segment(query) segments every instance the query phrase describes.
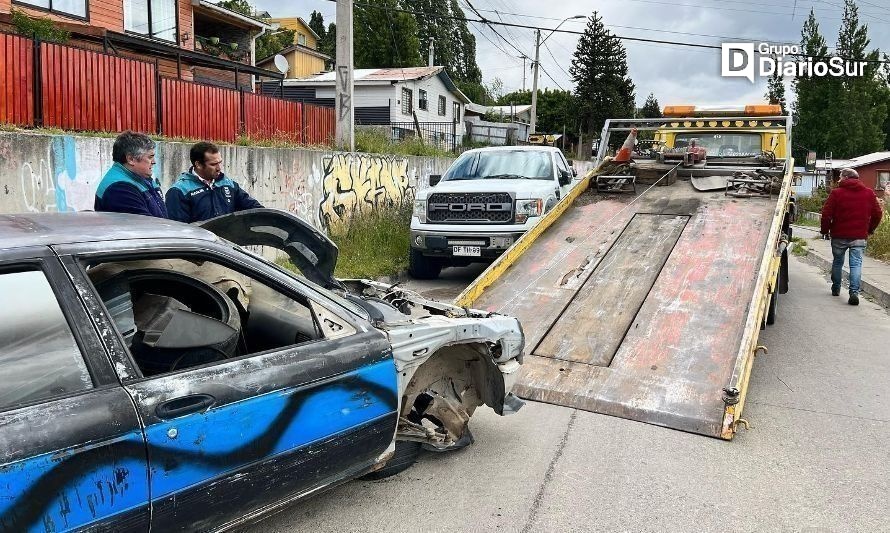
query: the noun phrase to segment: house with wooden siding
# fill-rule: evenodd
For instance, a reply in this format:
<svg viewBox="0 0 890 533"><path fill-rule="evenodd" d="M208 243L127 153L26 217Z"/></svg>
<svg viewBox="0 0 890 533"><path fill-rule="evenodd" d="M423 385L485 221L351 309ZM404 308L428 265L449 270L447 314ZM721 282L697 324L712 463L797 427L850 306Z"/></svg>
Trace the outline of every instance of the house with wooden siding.
<svg viewBox="0 0 890 533"><path fill-rule="evenodd" d="M332 58L318 51L319 37L302 18L272 18L268 20L274 31L291 30L295 31L294 40L291 46L279 52L287 61L290 68L284 77L291 79L304 79L325 72L333 63ZM275 71L274 55L264 58L258 58L256 66Z"/></svg>
<svg viewBox="0 0 890 533"><path fill-rule="evenodd" d="M254 66L256 37L272 28L267 23L224 8L206 0L0 0L0 30L12 32L11 13L15 9L30 16L51 19L71 34L71 45L103 51L124 57L156 62L160 73L168 77L226 87L240 87L251 91L254 79L282 78L278 71L268 71Z"/></svg>
<svg viewBox="0 0 890 533"><path fill-rule="evenodd" d="M453 82L442 66L369 69L355 69L354 74L354 104L356 125L381 125L413 123L415 115L419 123L456 124L455 134L462 138L465 130L463 122L465 107L470 101ZM329 72L304 79L286 79L280 83L267 83L263 85L263 93L291 100L334 107L335 98L335 72Z"/></svg>

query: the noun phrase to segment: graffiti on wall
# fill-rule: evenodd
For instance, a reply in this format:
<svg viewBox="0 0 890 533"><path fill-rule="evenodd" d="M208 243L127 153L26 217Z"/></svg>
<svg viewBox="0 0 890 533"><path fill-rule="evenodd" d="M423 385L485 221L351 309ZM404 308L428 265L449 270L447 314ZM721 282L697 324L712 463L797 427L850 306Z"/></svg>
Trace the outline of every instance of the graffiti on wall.
<svg viewBox="0 0 890 533"><path fill-rule="evenodd" d="M19 174L19 191L22 211L35 213L42 212L64 212L92 210L94 206L94 195L102 175L101 163L97 153L86 150L78 150L73 137L54 137L51 142L49 157L33 161L21 162Z"/></svg>
<svg viewBox="0 0 890 533"><path fill-rule="evenodd" d="M322 181L322 196L319 205L318 215L320 226L327 230L339 223L345 222L355 214L375 210L382 207L402 205L413 200L416 189L416 170L409 171L408 159L400 157L365 154L345 153L325 156Z"/></svg>

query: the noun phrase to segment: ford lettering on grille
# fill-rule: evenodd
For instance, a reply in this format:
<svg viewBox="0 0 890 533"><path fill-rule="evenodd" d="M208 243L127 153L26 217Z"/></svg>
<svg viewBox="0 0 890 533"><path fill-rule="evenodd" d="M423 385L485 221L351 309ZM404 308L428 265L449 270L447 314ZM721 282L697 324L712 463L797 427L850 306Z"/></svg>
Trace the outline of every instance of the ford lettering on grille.
<svg viewBox="0 0 890 533"><path fill-rule="evenodd" d="M487 223L509 223L513 221L513 199L509 194L503 193L438 193L430 195L428 202L428 220L432 222Z"/></svg>

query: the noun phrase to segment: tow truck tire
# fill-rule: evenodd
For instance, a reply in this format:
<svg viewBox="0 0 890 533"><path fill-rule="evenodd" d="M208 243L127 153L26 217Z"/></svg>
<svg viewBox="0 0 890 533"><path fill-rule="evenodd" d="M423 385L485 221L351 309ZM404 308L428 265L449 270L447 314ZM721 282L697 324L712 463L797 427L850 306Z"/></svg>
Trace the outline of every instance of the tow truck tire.
<svg viewBox="0 0 890 533"><path fill-rule="evenodd" d="M438 278L442 268L442 263L437 259L424 256L421 252L411 248L409 254L409 274L416 279L434 279Z"/></svg>
<svg viewBox="0 0 890 533"><path fill-rule="evenodd" d="M766 325L772 325L776 323L778 305L779 293L778 286L775 291L772 293L767 312L766 321Z"/></svg>
<svg viewBox="0 0 890 533"><path fill-rule="evenodd" d="M393 457L386 464L383 468L369 473L361 477L362 480L381 480L393 476L406 470L412 466L416 461L422 448L422 443L411 441L396 441L395 451Z"/></svg>

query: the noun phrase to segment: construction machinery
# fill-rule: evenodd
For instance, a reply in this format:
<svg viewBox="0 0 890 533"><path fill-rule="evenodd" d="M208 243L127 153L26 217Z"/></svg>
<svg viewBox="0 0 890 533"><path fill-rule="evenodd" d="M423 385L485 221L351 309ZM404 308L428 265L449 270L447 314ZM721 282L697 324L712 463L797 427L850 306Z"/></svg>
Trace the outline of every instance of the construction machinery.
<svg viewBox="0 0 890 533"><path fill-rule="evenodd" d="M787 246L791 230L793 162L790 155L791 121L777 106L749 106L744 109L714 111L695 107L667 108L663 119L611 119L604 125L596 167L533 228L518 241L458 297L456 304L518 316L526 334L526 358L514 392L522 398L583 409L730 440L740 422L754 357L767 351L757 342L760 330L775 321L780 294L787 292ZM627 161L605 156L612 137L633 131L654 131L655 144Z"/></svg>

